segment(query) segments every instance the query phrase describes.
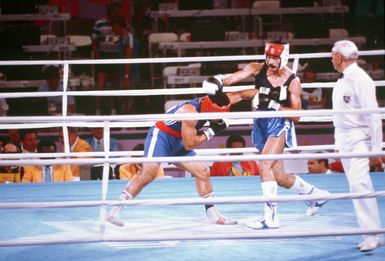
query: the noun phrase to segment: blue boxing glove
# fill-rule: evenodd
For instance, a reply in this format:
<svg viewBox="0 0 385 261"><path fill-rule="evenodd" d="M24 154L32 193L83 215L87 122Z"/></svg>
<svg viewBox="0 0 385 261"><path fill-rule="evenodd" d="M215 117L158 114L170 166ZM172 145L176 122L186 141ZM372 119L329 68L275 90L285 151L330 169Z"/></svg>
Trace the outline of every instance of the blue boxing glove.
<svg viewBox="0 0 385 261"><path fill-rule="evenodd" d="M218 92L222 92L223 88L223 82L224 76L220 74L221 75L217 75L210 77L203 81L203 88L207 94L211 95L215 95L217 91Z"/></svg>
<svg viewBox="0 0 385 261"><path fill-rule="evenodd" d="M206 135L207 139L208 140L209 140L216 135L221 132L225 130L229 125L228 120L224 119L217 121L210 121L209 120L210 124L209 128L202 132Z"/></svg>

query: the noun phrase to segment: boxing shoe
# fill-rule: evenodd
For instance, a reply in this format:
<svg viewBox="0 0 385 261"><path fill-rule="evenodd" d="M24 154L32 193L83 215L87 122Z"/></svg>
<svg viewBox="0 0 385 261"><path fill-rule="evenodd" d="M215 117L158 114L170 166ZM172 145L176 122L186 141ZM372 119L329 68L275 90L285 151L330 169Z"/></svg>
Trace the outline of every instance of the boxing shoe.
<svg viewBox="0 0 385 261"><path fill-rule="evenodd" d="M373 250L379 247L384 245L384 240L378 236L369 236L357 246L361 252L368 252Z"/></svg>
<svg viewBox="0 0 385 261"><path fill-rule="evenodd" d="M308 207L306 214L308 216L312 216L316 214L320 209L322 206L328 202L328 200L319 200L315 201L306 201L305 203ZM317 189L313 188L309 194L308 195L312 194L317 195L328 195L331 193L325 190Z"/></svg>
<svg viewBox="0 0 385 261"><path fill-rule="evenodd" d="M279 221L277 217L273 219L271 218L267 218L263 217L255 221L248 222L244 223L250 228L255 229L275 229L279 228Z"/></svg>
<svg viewBox="0 0 385 261"><path fill-rule="evenodd" d="M268 202L264 204L264 213L263 217L255 221L250 222L246 222L246 226L247 226L253 229L274 229L279 228L279 220L277 214L277 204L275 203Z"/></svg>
<svg viewBox="0 0 385 261"><path fill-rule="evenodd" d="M112 224L117 226L122 227L124 226L124 222L121 220L120 215L121 212L124 208L124 206L114 206L107 217L107 221ZM119 198L120 201L125 201L130 200L134 197L131 194L124 189L121 194Z"/></svg>
<svg viewBox="0 0 385 261"><path fill-rule="evenodd" d="M360 248L366 243L367 239L366 237L366 239L357 245L358 250ZM379 237L378 240L379 241L381 246L385 245L384 244L384 239L381 237Z"/></svg>
<svg viewBox="0 0 385 261"><path fill-rule="evenodd" d="M237 221L229 219L223 216L219 213L215 207L211 207L206 210L206 215L209 222L213 224L226 225L233 225L237 224Z"/></svg>
<svg viewBox="0 0 385 261"><path fill-rule="evenodd" d="M122 221L120 217L120 213L122 209L122 207L118 206L112 208L107 218L107 221L112 224L116 226L122 227L124 226L124 222Z"/></svg>

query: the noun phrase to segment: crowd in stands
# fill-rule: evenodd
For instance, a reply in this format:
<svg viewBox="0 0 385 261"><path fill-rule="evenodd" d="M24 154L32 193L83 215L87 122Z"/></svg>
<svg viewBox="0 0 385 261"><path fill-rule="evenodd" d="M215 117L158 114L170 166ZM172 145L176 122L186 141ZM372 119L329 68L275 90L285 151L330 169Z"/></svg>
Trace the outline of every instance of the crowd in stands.
<svg viewBox="0 0 385 261"><path fill-rule="evenodd" d="M56 182L90 180L101 180L103 177L103 165L99 165L91 166L82 170L85 166L77 165L69 165L19 166L0 166L0 183L33 182ZM55 157L54 152L64 152L64 140L62 131L54 130L50 130L50 133L56 135L47 137L47 133L40 130L32 129L10 129L7 136L1 144L0 148L1 154L16 153L43 153L48 154L52 153L54 155L42 157L42 159L52 159L60 157ZM68 127L68 137L70 152L100 152L104 151L103 128L90 128L87 135L82 138L79 135L78 128L72 127ZM259 175L258 161L237 161L213 162L210 167L210 176L254 176ZM309 159L307 163L308 169L307 173L312 174L321 174L344 173L344 170L339 160L335 159L330 164L328 159L324 158L318 159ZM138 175L142 167L142 163L128 163L130 164L112 165L109 174L109 179L131 179ZM245 148L246 144L245 139L239 135L230 135L226 141L226 148L233 149ZM110 151L119 151L119 141L110 136ZM167 173L168 170L161 167L156 178L173 177L173 175ZM138 153L143 152L144 146L142 142L134 146L131 150ZM371 165L371 172L384 172L384 166ZM227 155L242 155L245 153L238 152L231 152ZM142 157L138 154L137 156L133 155L132 157ZM80 174L85 171L86 174Z"/></svg>
<svg viewBox="0 0 385 261"><path fill-rule="evenodd" d="M53 1L48 0L35 2L58 7L59 12L68 12L72 15L68 34L80 31L91 38L92 44L87 51L88 58L96 59L149 57L148 36L154 31L152 18L148 15L150 11L158 10L163 3L176 3L179 9L251 8L254 1L250 0L235 0L229 1L215 0L203 1L165 0L126 1L120 0L103 1L104 5L94 3L89 5L94 7L99 16L104 12L102 17L98 17L90 10L80 11L65 1ZM150 86L149 71L148 65L114 64L100 64L95 66L93 73L90 67L83 70L76 67L70 68L72 75L76 76L85 72L94 76L96 90L116 90L139 89L151 87L162 86L160 81L154 86ZM154 98L97 96L89 99L88 102L79 102L80 98L68 95L68 114L80 113L109 115L114 114L141 113L162 113L164 100ZM383 29L373 29L383 27L383 1L341 1L341 4L348 6L350 11L344 15L346 29L353 35L363 35L367 38L366 49L381 49L383 45ZM159 20L159 31L181 33L191 31L192 35L202 36L205 32L196 25L208 23L222 26L214 32L237 31L242 23L239 17L193 18L192 17L176 19L166 17ZM313 27L318 26L318 35L337 25L331 24L323 15L315 17L311 14L303 14L299 16L285 16L281 19L274 20L274 16L266 17L268 24L274 24L271 30L280 31L289 31L299 37L322 37L315 34L307 25L310 19ZM24 71L25 67L15 68L0 68L1 78L7 76L8 80L23 80L34 77L47 80L45 84L38 87L37 91L62 91L61 74L57 72L57 68L48 65L43 69L34 67ZM326 89L304 89L303 96L304 108L330 108L330 93ZM7 28L20 24L27 28L38 27L42 34L52 33L59 36L63 34L62 28L49 27L50 23L23 21L0 23L0 35L7 36ZM29 113L44 113L48 115L62 114L61 96L53 96L35 106L42 106L43 110L30 110ZM280 0L280 7L297 7L322 6L326 1ZM0 99L0 107L11 115L22 109L25 99L19 103L11 101ZM35 7L34 1L23 7L10 3L13 1L4 1L4 14L13 8L15 13L27 13ZM325 67L322 63L311 65L304 73L303 81L306 83L315 81L314 75L319 71L325 71ZM6 51L0 55L0 59L12 60L11 54L18 59L22 57L27 58L22 52L17 55L14 50L10 52ZM224 66L223 64L202 66L202 75L218 70L215 66ZM250 32L255 29L252 21L247 20L243 30ZM374 25L363 30L363 20L370 20ZM306 51L306 47L293 46L294 53ZM382 62L373 61L373 66L383 66ZM323 46L318 46L318 51L323 51ZM152 105L148 107L150 98ZM80 17L81 12L86 17ZM72 59L77 59L76 54ZM85 22L90 20L94 23Z"/></svg>
<svg viewBox="0 0 385 261"><path fill-rule="evenodd" d="M88 180L101 180L103 177L103 165L95 165L85 169L88 174L81 176L83 165L45 165L43 166L31 165L21 166L0 166L0 183L35 182L58 182ZM47 132L34 129L9 129L8 134L4 142L0 142L0 150L2 154L15 153L38 153L53 154L53 155L42 157L42 159L52 159L60 157L55 157L54 153L64 151L64 142L63 131L53 130L47 131L52 134L57 134L53 137L46 137ZM89 128L90 134L85 140L79 136L78 128L74 127L68 127L68 139L70 151L75 153L82 152L104 152L104 147L103 128ZM112 164L109 174L109 179L131 179L135 177L141 169L141 163L134 164L125 164L114 166ZM118 151L118 141L111 136L109 151ZM136 145L131 150L142 152L145 146L141 143ZM164 172L164 168L160 168L157 178L168 177ZM76 155L71 158L81 158Z"/></svg>

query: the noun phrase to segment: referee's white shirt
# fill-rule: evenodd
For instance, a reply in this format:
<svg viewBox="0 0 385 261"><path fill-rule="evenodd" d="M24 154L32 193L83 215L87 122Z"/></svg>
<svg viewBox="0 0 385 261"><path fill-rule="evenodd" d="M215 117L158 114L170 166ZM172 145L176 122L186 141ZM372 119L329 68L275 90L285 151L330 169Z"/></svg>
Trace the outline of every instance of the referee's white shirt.
<svg viewBox="0 0 385 261"><path fill-rule="evenodd" d="M373 81L366 72L355 63L353 63L343 71L343 77L337 81L333 91L332 99L333 105L333 110L360 109L378 109L378 104L376 98L376 88ZM381 117L379 113L351 114L336 114L333 121L336 131L342 132L345 130L362 129L370 135L371 143L371 151L381 151L382 135L382 130ZM336 139L336 144L338 148L339 141Z"/></svg>

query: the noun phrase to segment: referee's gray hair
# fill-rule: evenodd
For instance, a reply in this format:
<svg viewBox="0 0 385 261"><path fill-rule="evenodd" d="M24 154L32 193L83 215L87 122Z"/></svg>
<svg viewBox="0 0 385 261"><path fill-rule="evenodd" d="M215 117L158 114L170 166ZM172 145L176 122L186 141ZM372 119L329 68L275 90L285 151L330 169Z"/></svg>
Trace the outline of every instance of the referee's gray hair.
<svg viewBox="0 0 385 261"><path fill-rule="evenodd" d="M356 45L351 41L347 40L343 40L335 42L332 52L336 52L341 54L345 59L350 60L357 60L358 58L358 49Z"/></svg>

